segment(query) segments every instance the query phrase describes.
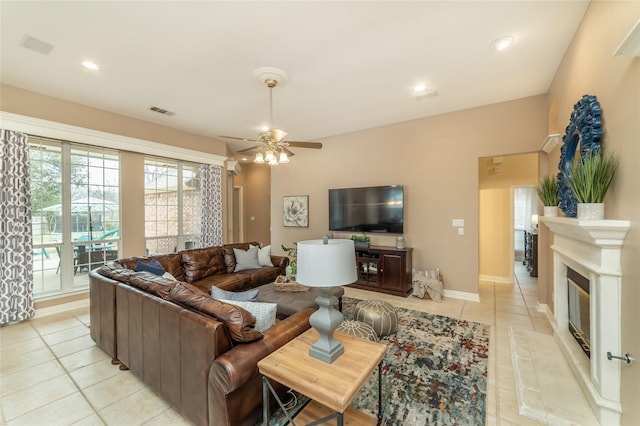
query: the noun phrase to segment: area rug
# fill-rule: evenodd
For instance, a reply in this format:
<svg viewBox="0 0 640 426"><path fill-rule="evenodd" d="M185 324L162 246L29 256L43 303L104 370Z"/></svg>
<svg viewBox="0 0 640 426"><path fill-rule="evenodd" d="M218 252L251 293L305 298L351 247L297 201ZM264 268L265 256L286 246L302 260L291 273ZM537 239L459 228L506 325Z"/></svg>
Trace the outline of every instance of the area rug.
<svg viewBox="0 0 640 426"><path fill-rule="evenodd" d="M383 419L387 425L485 425L488 359L490 327L484 324L396 307L399 319L398 327L395 334L381 338L380 342L388 345L382 366ZM357 409L375 415L377 410L377 371L363 387L352 403ZM359 300L345 297L343 301L343 311L346 319L352 319L354 307Z"/></svg>
<svg viewBox="0 0 640 426"><path fill-rule="evenodd" d="M402 308L396 308L400 320L395 334L381 338L380 342L388 346L382 365L383 422L388 425L485 425L489 340L490 326ZM377 416L377 370L365 384L352 403L354 407L373 416ZM343 297L343 312L346 319L352 319L354 307L360 300Z"/></svg>

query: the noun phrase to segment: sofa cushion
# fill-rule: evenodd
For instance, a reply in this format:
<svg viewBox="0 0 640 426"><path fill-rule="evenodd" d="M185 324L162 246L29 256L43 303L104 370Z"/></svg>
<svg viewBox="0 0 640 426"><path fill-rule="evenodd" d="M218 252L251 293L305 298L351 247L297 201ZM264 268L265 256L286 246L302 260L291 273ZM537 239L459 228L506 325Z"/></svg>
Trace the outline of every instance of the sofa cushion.
<svg viewBox="0 0 640 426"><path fill-rule="evenodd" d="M178 283L177 281L165 278L157 275L151 272L144 271L142 272L134 273L129 277L128 284L139 289L152 294L163 299L168 299L170 290Z"/></svg>
<svg viewBox="0 0 640 426"><path fill-rule="evenodd" d="M250 269L255 269L260 268L260 264L258 263L258 259L259 247L255 246L251 246L248 250L244 250L235 248L233 249L236 261L236 265L233 272L237 272Z"/></svg>
<svg viewBox="0 0 640 426"><path fill-rule="evenodd" d="M130 278L135 272L131 269L126 268L118 262L114 261L108 261L107 263L99 268L97 272L101 275L112 279L121 282L128 283Z"/></svg>
<svg viewBox="0 0 640 426"><path fill-rule="evenodd" d="M186 283L177 283L171 290L169 294L169 299L184 306L191 308L213 317L222 322L227 329L232 339L238 342L251 342L262 338L264 336L259 331L255 330L256 319L251 313L241 307L221 302L201 293L196 287Z"/></svg>
<svg viewBox="0 0 640 426"><path fill-rule="evenodd" d="M135 270L136 272L140 272L145 271L150 272L156 275L161 276L165 273L165 270L157 260L153 259L149 263L145 263L137 260Z"/></svg>
<svg viewBox="0 0 640 426"><path fill-rule="evenodd" d="M150 257L145 256L126 258L118 260L121 266L126 269L135 270L137 262L149 263L152 260L156 260L163 267L165 271L171 273L178 281L185 281L185 276L182 264L182 258L181 253L170 253L168 254L158 255Z"/></svg>
<svg viewBox="0 0 640 426"><path fill-rule="evenodd" d="M191 283L211 275L225 272L226 268L224 260L223 251L221 247L209 247L207 248L202 248L182 251L181 253L185 276L185 281Z"/></svg>
<svg viewBox="0 0 640 426"><path fill-rule="evenodd" d="M275 324L277 305L276 303L264 303L247 301L231 300L218 300L221 302L238 306L250 312L256 319L255 329L260 332L264 332Z"/></svg>
<svg viewBox="0 0 640 426"><path fill-rule="evenodd" d="M211 289L211 297L215 299L221 300L222 299L236 301L256 301L258 295L259 289L254 289L245 291L237 292L227 291L214 286Z"/></svg>
<svg viewBox="0 0 640 426"><path fill-rule="evenodd" d="M263 268L247 270L236 273L236 275L247 277L249 278L251 283L251 287L256 287L268 283L273 282L281 273L281 269L274 267L261 267Z"/></svg>

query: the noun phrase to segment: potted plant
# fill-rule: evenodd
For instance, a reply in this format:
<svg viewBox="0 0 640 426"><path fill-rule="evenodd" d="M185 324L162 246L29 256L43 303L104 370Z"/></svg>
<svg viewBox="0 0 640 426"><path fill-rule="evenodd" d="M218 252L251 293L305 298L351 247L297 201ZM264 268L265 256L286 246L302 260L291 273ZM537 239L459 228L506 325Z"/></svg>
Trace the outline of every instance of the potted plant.
<svg viewBox="0 0 640 426"><path fill-rule="evenodd" d="M541 182L535 188L538 196L544 207L544 216L558 216L559 193L559 189L557 180L555 176L545 176Z"/></svg>
<svg viewBox="0 0 640 426"><path fill-rule="evenodd" d="M619 163L619 158L611 154L604 155L598 151L593 151L588 153L572 166L570 177L568 183L578 202L577 211L577 216L579 219L592 220L597 220L604 219L604 199L609 186L612 181Z"/></svg>
<svg viewBox="0 0 640 426"><path fill-rule="evenodd" d="M363 234L361 235L352 235L350 239L354 241L354 246L357 247L369 247L370 241L370 237Z"/></svg>
<svg viewBox="0 0 640 426"><path fill-rule="evenodd" d="M282 250L286 253L289 258L289 264L287 267L287 271L289 278L293 281L295 281L297 270L297 247L288 247L281 245Z"/></svg>

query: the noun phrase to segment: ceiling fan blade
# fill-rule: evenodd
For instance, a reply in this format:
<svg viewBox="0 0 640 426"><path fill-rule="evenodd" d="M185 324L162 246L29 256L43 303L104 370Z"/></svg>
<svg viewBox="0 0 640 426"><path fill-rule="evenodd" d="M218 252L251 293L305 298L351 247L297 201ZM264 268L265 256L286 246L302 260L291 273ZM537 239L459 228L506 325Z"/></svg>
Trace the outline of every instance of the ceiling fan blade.
<svg viewBox="0 0 640 426"><path fill-rule="evenodd" d="M288 148L284 148L284 151L287 153L288 157L291 157L295 155L295 153L294 153L290 150Z"/></svg>
<svg viewBox="0 0 640 426"><path fill-rule="evenodd" d="M222 138L236 140L247 142L257 142L257 140L253 139L243 138L239 137L229 136L220 135L219 138Z"/></svg>
<svg viewBox="0 0 640 426"><path fill-rule="evenodd" d="M312 142L292 141L286 141L290 147L308 148L317 149L321 149L322 147L322 143L318 142Z"/></svg>
<svg viewBox="0 0 640 426"><path fill-rule="evenodd" d="M270 130L270 136L278 142L280 142L287 134L288 133L280 129L274 128Z"/></svg>

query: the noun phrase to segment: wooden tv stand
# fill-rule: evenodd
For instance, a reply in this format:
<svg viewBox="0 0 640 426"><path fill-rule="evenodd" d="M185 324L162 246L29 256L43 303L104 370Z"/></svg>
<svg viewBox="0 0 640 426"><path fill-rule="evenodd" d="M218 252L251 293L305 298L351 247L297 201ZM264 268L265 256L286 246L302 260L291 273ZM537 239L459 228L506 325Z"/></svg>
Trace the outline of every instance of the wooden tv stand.
<svg viewBox="0 0 640 426"><path fill-rule="evenodd" d="M412 291L412 248L396 249L398 248L387 246L371 246L367 247L355 247L357 274L358 278L356 282L350 286L358 288L402 296L407 297Z"/></svg>

